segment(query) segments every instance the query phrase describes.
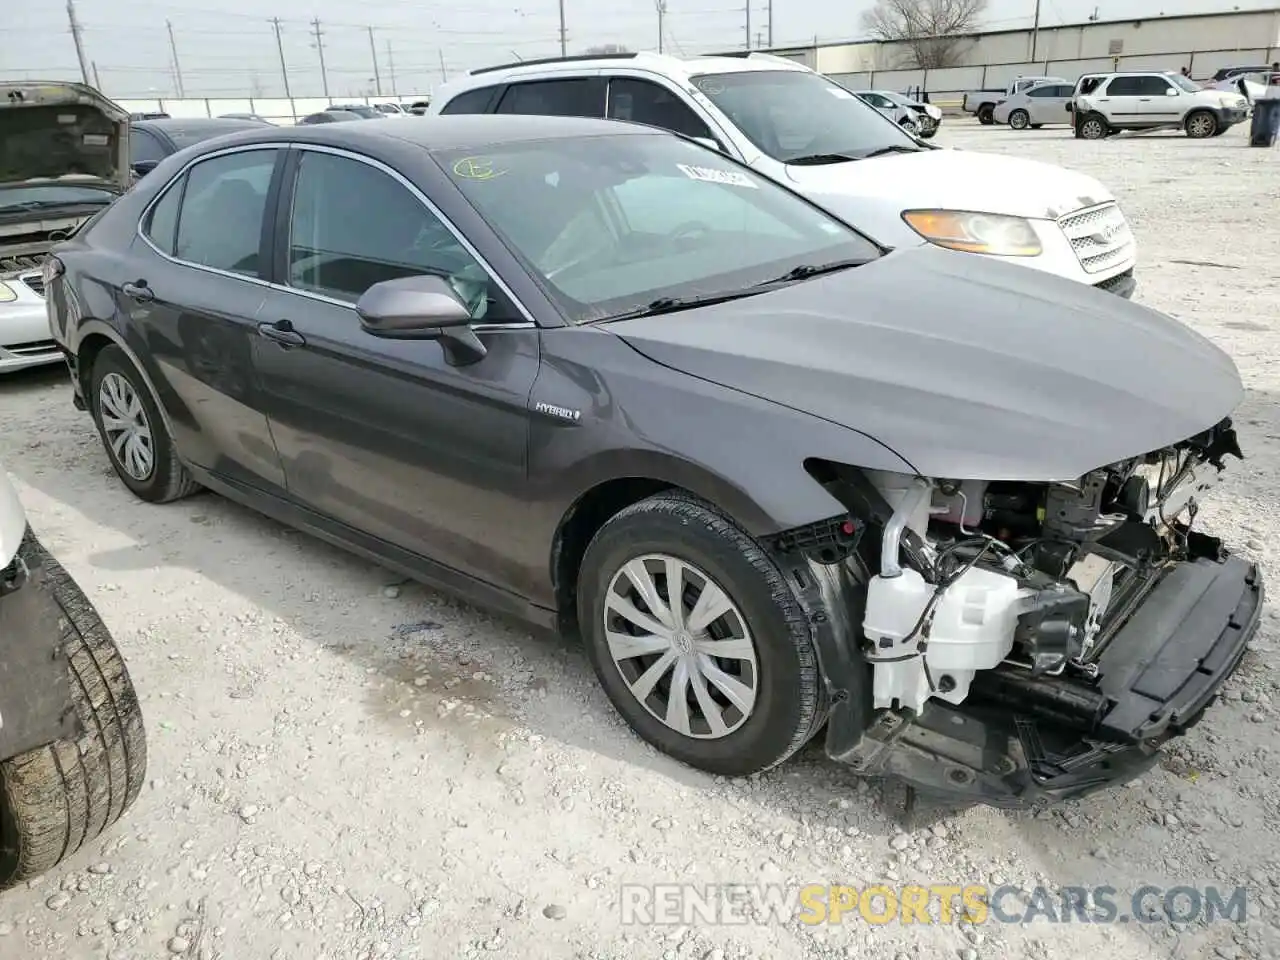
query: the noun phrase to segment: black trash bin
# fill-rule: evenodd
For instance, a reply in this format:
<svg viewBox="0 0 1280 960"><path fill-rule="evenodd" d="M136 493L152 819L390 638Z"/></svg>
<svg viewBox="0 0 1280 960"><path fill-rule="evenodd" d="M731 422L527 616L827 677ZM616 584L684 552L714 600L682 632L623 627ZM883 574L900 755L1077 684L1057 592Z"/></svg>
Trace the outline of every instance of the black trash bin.
<svg viewBox="0 0 1280 960"><path fill-rule="evenodd" d="M1253 114L1250 132L1250 145L1254 147L1273 147L1280 136L1280 98L1257 99L1253 106Z"/></svg>

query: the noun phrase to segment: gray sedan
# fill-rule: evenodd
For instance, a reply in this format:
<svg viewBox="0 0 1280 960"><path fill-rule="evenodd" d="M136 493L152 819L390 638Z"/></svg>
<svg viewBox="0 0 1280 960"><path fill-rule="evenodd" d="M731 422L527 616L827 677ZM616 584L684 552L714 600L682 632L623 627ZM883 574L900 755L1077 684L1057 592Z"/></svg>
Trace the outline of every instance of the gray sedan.
<svg viewBox="0 0 1280 960"><path fill-rule="evenodd" d="M1038 129L1047 124L1071 124L1071 114L1068 108L1075 87L1071 84L1048 82L1028 87L996 105L993 111L993 121L998 124L1007 124L1015 130Z"/></svg>
<svg viewBox="0 0 1280 960"><path fill-rule="evenodd" d="M447 115L244 131L171 156L49 257L49 326L68 360L72 399L92 417L115 475L137 498L161 504L207 488L411 577L582 643L604 692L634 731L660 751L709 773L744 777L777 766L824 730L826 753L867 776L894 775L965 801L1020 806L1125 782L1159 760L1157 746L1197 721L1236 668L1262 614L1258 567L1192 527L1200 498L1240 449L1230 419L1244 392L1232 359L1182 322L1068 279L929 245L890 251L780 183L691 139L638 124L551 116Z"/></svg>

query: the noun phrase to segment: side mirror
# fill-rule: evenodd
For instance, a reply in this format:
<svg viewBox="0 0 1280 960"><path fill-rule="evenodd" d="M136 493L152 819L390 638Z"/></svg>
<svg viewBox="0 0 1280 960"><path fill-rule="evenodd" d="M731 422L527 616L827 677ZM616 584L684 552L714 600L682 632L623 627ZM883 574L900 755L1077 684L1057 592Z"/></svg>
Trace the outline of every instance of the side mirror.
<svg viewBox="0 0 1280 960"><path fill-rule="evenodd" d="M136 177L140 178L155 169L158 165L158 161L140 161L131 165L132 171Z"/></svg>
<svg viewBox="0 0 1280 960"><path fill-rule="evenodd" d="M470 328L471 315L447 281L437 275L418 275L380 282L368 288L356 303L356 312L364 330L371 335L388 339L440 340L448 364L456 366L477 362L487 354L485 346Z"/></svg>

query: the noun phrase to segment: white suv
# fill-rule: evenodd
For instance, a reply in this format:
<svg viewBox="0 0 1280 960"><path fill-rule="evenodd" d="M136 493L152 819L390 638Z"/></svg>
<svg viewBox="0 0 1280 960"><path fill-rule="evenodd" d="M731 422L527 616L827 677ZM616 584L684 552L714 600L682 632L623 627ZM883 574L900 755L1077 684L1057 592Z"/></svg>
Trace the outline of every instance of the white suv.
<svg viewBox="0 0 1280 960"><path fill-rule="evenodd" d="M1143 130L1163 128L1183 128L1190 138L1206 138L1220 135L1247 117L1249 102L1239 94L1204 88L1176 72L1127 72L1081 77L1073 105L1078 116L1077 133L1083 139L1100 139L1120 130Z"/></svg>
<svg viewBox="0 0 1280 960"><path fill-rule="evenodd" d="M1135 241L1113 194L1092 177L1046 164L1010 157L939 148L916 138L845 88L791 60L758 53L681 59L650 52L531 61L476 70L437 89L429 114L502 113L600 117L655 125L700 141L803 194L888 247L903 247L927 243L1020 263L1129 297L1134 292Z"/></svg>

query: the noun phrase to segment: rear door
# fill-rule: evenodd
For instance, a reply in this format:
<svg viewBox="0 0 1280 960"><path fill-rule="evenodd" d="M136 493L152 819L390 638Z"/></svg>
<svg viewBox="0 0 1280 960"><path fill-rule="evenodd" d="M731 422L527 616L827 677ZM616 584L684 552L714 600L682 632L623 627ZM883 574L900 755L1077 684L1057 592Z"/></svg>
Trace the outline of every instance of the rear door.
<svg viewBox="0 0 1280 960"><path fill-rule="evenodd" d="M1049 84L1028 91L1028 103L1027 107L1032 123L1038 125L1063 122L1068 116L1064 108L1071 95L1073 89L1072 85Z"/></svg>
<svg viewBox="0 0 1280 960"><path fill-rule="evenodd" d="M266 298L270 242L265 213L275 201L283 149L249 146L202 158L174 180L144 213L129 262L132 275L124 278L116 300L139 336L164 406L170 414L176 443L189 460L231 482L270 492L283 490L283 472L270 433L252 357L258 311Z"/></svg>

